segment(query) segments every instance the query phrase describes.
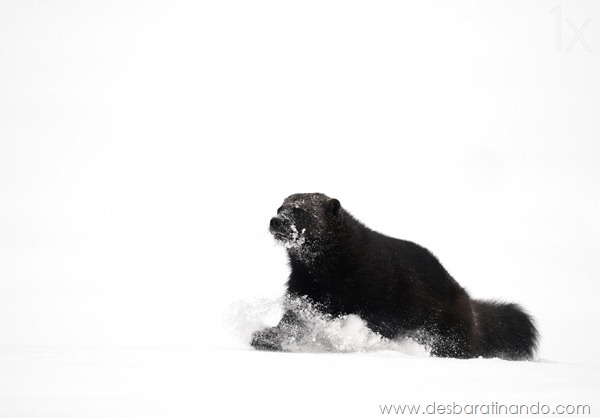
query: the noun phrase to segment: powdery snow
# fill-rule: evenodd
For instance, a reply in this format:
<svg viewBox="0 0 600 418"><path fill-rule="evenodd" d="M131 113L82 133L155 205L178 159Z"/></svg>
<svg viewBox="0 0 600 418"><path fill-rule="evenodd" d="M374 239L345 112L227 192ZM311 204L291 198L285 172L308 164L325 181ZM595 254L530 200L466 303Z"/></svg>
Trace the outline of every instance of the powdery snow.
<svg viewBox="0 0 600 418"><path fill-rule="evenodd" d="M252 332L277 324L284 310L292 309L306 325L299 333L293 333L286 338L283 343L283 350L293 352L327 352L334 353L367 352L391 350L399 354L427 356L428 350L409 338L404 338L392 341L370 330L362 319L356 315L351 315L335 318L330 315L324 314L317 309L305 298L284 297L274 300L259 299L251 302L238 302L231 305L231 321L229 325L236 333L242 345L249 341Z"/></svg>
<svg viewBox="0 0 600 418"><path fill-rule="evenodd" d="M433 358L418 356L410 357L391 351L346 354L314 353L275 353L241 349L194 347L153 349L131 348L47 348L1 347L0 352L0 416L16 418L112 417L217 417L236 416L259 417L368 417L381 415L380 405L406 403L428 405L432 403L501 403L592 404L592 416L597 416L598 369L584 365L549 362L513 362L498 360L462 360Z"/></svg>
<svg viewBox="0 0 600 418"><path fill-rule="evenodd" d="M382 404L447 403L591 404L593 416L598 416L599 371L600 173L600 88L600 2L520 2L328 0L271 0L75 2L58 0L49 2L2 1L0 9L0 418L380 417ZM285 195L319 190L337 198L370 227L429 247L474 298L501 298L521 304L535 317L541 334L539 361L525 362L482 359L461 360L433 358L409 341L387 342L369 331L359 317L331 319L314 316L315 339L289 342L294 352L258 352L248 346L252 331L277 324L282 312L281 296L288 272L283 248L275 248L267 224ZM592 52L576 37L567 22L579 29Z"/></svg>

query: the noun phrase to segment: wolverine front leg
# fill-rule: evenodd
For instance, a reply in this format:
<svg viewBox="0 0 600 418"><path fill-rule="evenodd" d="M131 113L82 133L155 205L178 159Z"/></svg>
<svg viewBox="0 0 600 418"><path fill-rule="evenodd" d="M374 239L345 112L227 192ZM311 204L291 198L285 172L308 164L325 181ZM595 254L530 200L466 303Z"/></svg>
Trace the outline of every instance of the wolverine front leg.
<svg viewBox="0 0 600 418"><path fill-rule="evenodd" d="M304 323L295 312L288 310L284 315L277 326L254 332L252 336L251 345L258 350L271 351L285 351L283 346L285 342L302 337L303 332Z"/></svg>

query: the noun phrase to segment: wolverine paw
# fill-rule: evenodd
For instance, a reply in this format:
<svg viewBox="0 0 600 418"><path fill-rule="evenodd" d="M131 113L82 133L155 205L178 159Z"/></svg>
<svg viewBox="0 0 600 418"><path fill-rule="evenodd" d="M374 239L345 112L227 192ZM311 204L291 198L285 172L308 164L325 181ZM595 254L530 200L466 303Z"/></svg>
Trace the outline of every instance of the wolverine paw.
<svg viewBox="0 0 600 418"><path fill-rule="evenodd" d="M264 330L253 332L251 344L254 348L258 350L269 351L282 351L281 342L278 333L271 328L269 328Z"/></svg>

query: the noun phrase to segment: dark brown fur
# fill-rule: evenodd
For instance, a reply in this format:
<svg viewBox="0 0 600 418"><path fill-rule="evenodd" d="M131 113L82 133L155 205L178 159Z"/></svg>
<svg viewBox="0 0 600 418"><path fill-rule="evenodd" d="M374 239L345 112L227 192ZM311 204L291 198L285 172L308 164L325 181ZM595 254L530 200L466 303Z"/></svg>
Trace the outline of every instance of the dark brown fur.
<svg viewBox="0 0 600 418"><path fill-rule="evenodd" d="M530 316L517 305L473 300L430 251L412 242L393 238L369 229L342 208L339 202L322 194L297 194L286 198L276 217L271 220L271 233L287 246L291 270L287 289L290 295L307 297L324 313L334 316L358 314L372 330L390 339L402 336L409 336L428 346L434 356L469 358L479 356L512 359L531 359L534 353L537 340L537 332ZM294 312L288 311L278 326L254 334L252 345L259 349L279 350L290 329L299 330L302 326Z"/></svg>

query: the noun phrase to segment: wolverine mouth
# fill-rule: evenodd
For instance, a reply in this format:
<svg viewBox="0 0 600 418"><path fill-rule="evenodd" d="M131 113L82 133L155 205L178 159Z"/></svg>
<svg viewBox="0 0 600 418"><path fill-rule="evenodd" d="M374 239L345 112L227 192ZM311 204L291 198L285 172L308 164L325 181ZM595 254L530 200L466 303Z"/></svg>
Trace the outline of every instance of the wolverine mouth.
<svg viewBox="0 0 600 418"><path fill-rule="evenodd" d="M279 232L272 232L272 234L275 239L282 240L287 240L291 239L290 235Z"/></svg>
<svg viewBox="0 0 600 418"><path fill-rule="evenodd" d="M299 234L294 225L291 232L285 233L277 231L271 231L273 236L276 241L284 245L285 248L290 249L296 249L301 248L305 243L304 230L303 228L302 233Z"/></svg>

